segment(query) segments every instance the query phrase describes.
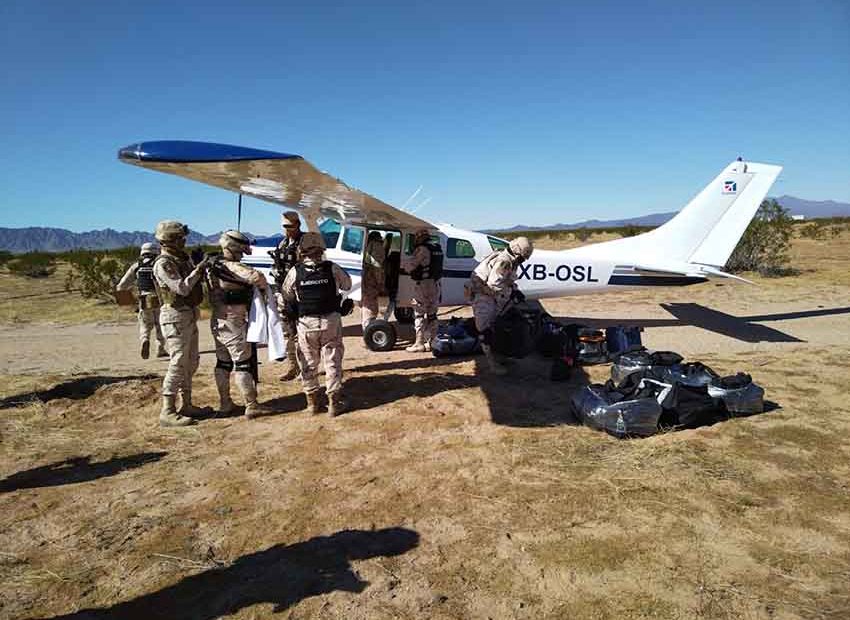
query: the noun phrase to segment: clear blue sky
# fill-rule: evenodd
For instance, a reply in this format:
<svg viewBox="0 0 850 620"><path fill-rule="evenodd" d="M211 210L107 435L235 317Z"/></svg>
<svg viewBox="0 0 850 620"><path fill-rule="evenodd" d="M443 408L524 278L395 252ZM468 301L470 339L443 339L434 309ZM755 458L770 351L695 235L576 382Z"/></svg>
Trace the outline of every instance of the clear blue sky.
<svg viewBox="0 0 850 620"><path fill-rule="evenodd" d="M850 1L585 2L422 2L282 2L214 2L3 0L0 4L0 226L57 226L79 231L100 228L151 230L159 218L178 218L206 234L234 224L236 195L117 162L116 149L135 141L163 139L206 140L301 154L319 167L392 204L400 205L420 184L430 201L418 215L471 228L620 217L678 209L737 155L786 166L772 193L850 202ZM277 231L279 209L251 199L246 202L244 229L261 233Z"/></svg>

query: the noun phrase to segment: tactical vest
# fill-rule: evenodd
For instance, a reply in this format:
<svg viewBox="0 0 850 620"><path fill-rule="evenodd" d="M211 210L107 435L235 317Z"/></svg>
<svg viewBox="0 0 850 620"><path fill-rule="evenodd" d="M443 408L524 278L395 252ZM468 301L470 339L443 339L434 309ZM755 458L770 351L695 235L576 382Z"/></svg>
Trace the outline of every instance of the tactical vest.
<svg viewBox="0 0 850 620"><path fill-rule="evenodd" d="M430 251L430 260L427 266L419 266L412 270L410 274L411 278L415 281L421 281L427 279L432 279L437 282L442 278L443 272L443 263L444 255L441 246L437 243L430 242L423 245Z"/></svg>
<svg viewBox="0 0 850 620"><path fill-rule="evenodd" d="M157 288L159 297L163 304L178 310L186 308L193 308L198 306L203 300L203 287L200 279L191 290L188 296L176 295L169 287L158 285ZM181 258L166 254L160 254L156 260L169 261L175 266L181 278L185 278L192 272L193 267L189 257Z"/></svg>
<svg viewBox="0 0 850 620"><path fill-rule="evenodd" d="M210 276L209 280L211 291L211 302L213 297L228 305L251 305L253 298L253 285L238 279L229 270L220 256L212 261L210 268Z"/></svg>
<svg viewBox="0 0 850 620"><path fill-rule="evenodd" d="M138 290L142 294L151 293L155 292L155 286L153 274L153 266L156 259L156 255L144 255L137 262L136 278Z"/></svg>
<svg viewBox="0 0 850 620"><path fill-rule="evenodd" d="M340 301L331 261L324 261L316 265L307 265L302 263L295 266L297 276L295 283L297 294L299 316L320 316L339 311Z"/></svg>
<svg viewBox="0 0 850 620"><path fill-rule="evenodd" d="M223 259L219 254L210 264L209 284L210 288L210 301L218 301L230 305L250 306L254 298L254 285L244 282L235 276L227 267Z"/></svg>

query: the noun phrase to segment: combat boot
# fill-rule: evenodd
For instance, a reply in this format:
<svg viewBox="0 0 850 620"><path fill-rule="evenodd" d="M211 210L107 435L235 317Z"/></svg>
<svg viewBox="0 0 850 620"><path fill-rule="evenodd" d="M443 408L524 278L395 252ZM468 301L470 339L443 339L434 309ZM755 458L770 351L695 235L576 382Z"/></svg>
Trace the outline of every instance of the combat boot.
<svg viewBox="0 0 850 620"><path fill-rule="evenodd" d="M285 372L281 376L279 381L289 381L297 378L299 373L296 363L287 362L287 368Z"/></svg>
<svg viewBox="0 0 850 620"><path fill-rule="evenodd" d="M184 389L181 393L182 401L181 407L179 411L179 415L194 419L203 418L203 417L212 413L212 409L208 407L203 408L195 406L192 402L192 392Z"/></svg>
<svg viewBox="0 0 850 620"><path fill-rule="evenodd" d="M255 400L246 404L244 415L246 419L253 419L267 415L272 411L265 406L260 404Z"/></svg>
<svg viewBox="0 0 850 620"><path fill-rule="evenodd" d="M226 369L217 367L214 371L214 377L219 396L220 404L217 414L226 416L232 413L235 407L230 394L230 372Z"/></svg>
<svg viewBox="0 0 850 620"><path fill-rule="evenodd" d="M416 338L414 343L404 349L408 352L425 352L426 348L424 342L424 337L421 331L416 332Z"/></svg>
<svg viewBox="0 0 850 620"><path fill-rule="evenodd" d="M322 409L321 402L321 397L320 392L317 391L315 392L305 394L307 402L307 409L312 415L316 415L321 413Z"/></svg>
<svg viewBox="0 0 850 620"><path fill-rule="evenodd" d="M349 410L348 402L344 398L341 390L339 391L333 392L328 396L329 404L328 412L330 417L335 417Z"/></svg>
<svg viewBox="0 0 850 620"><path fill-rule="evenodd" d="M146 360L149 359L150 351L150 344L149 340L145 340L141 342L140 353L141 358Z"/></svg>
<svg viewBox="0 0 850 620"><path fill-rule="evenodd" d="M491 371L494 375L503 376L508 372L505 366L500 363L496 357L490 345L482 343L482 349L488 362Z"/></svg>
<svg viewBox="0 0 850 620"><path fill-rule="evenodd" d="M159 422L161 427L179 427L191 425L195 423L193 419L179 415L176 411L175 404L175 397L172 395L163 395L163 399L162 408L160 413Z"/></svg>

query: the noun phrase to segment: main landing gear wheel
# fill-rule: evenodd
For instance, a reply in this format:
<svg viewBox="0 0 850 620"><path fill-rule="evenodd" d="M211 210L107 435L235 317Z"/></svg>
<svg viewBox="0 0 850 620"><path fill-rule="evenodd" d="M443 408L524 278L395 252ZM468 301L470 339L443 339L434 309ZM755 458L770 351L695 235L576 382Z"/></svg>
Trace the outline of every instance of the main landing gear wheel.
<svg viewBox="0 0 850 620"><path fill-rule="evenodd" d="M397 334L395 327L390 323L382 319L375 319L369 323L363 334L364 340L368 348L373 351L383 352L392 350L396 344Z"/></svg>
<svg viewBox="0 0 850 620"><path fill-rule="evenodd" d="M412 324L414 321L414 313L413 308L409 307L397 307L394 311L395 318L399 324Z"/></svg>

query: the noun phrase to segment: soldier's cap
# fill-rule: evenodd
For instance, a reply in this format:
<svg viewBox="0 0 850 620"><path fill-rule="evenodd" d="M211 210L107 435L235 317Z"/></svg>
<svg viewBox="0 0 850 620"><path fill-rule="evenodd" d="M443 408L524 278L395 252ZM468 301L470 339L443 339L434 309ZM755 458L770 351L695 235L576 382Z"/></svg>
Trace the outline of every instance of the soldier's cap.
<svg viewBox="0 0 850 620"><path fill-rule="evenodd" d="M146 242L141 245L140 251L140 255L151 254L157 254L160 252L160 248L158 244L150 242Z"/></svg>
<svg viewBox="0 0 850 620"><path fill-rule="evenodd" d="M301 222L299 214L295 211L287 211L282 214L281 221L283 228L295 228L300 227Z"/></svg>
<svg viewBox="0 0 850 620"><path fill-rule="evenodd" d="M312 232L307 232L302 236L299 248L302 253L307 254L314 254L324 252L326 245L323 237L320 233Z"/></svg>
<svg viewBox="0 0 850 620"><path fill-rule="evenodd" d="M159 222L156 227L155 233L155 237L159 242L176 240L176 238L188 236L189 229L186 225L174 220L165 220Z"/></svg>
<svg viewBox="0 0 850 620"><path fill-rule="evenodd" d="M239 231L235 230L228 230L223 232L220 238L219 243L222 249L231 248L234 250L239 251L245 254L251 254L251 250L250 246L252 242L248 237Z"/></svg>

